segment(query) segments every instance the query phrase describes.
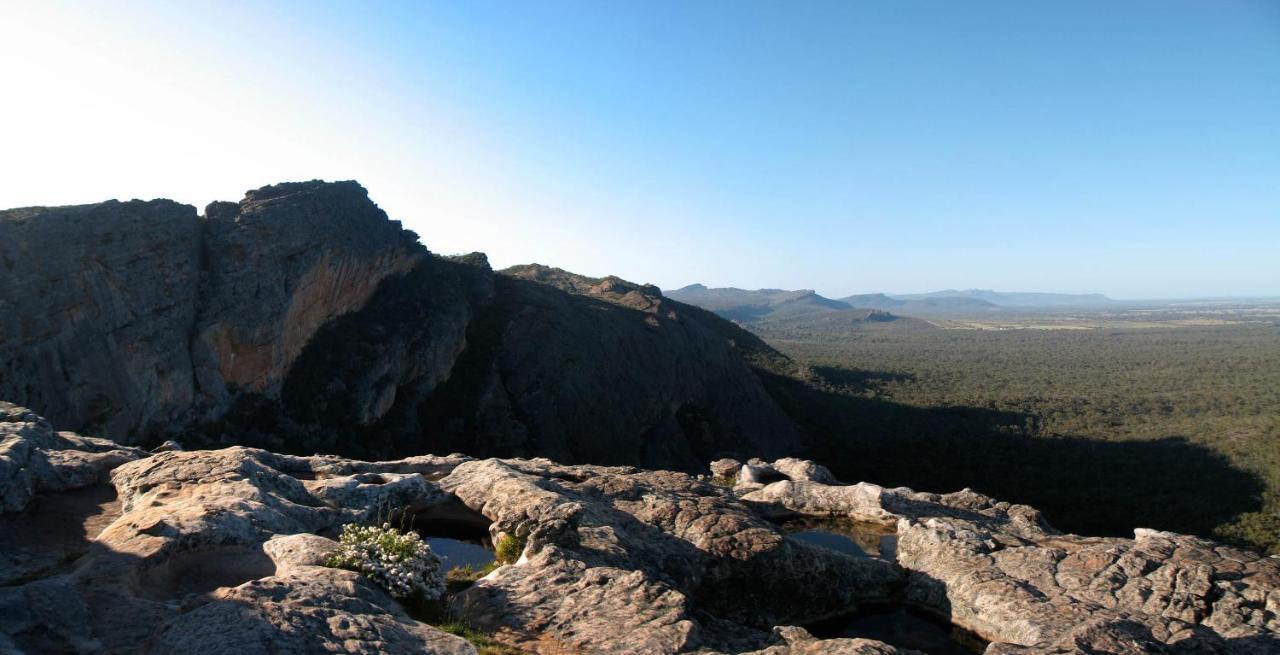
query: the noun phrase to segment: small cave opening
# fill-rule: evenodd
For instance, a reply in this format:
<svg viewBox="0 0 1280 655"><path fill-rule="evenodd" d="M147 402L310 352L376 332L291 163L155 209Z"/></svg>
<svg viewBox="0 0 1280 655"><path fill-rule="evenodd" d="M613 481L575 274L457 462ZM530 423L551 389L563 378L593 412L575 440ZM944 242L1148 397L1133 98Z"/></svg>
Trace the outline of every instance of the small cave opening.
<svg viewBox="0 0 1280 655"><path fill-rule="evenodd" d="M406 517L407 522L427 543L435 554L441 558L443 570L448 571L455 568L468 566L474 569L480 569L495 561L495 549L489 530L492 521L470 508L454 497L447 502L417 511Z"/></svg>

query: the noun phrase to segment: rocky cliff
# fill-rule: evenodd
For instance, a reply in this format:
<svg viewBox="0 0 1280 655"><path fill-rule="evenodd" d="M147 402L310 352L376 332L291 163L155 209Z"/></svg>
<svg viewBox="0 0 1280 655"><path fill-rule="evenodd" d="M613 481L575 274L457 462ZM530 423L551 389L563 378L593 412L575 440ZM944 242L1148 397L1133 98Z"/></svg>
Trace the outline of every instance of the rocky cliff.
<svg viewBox="0 0 1280 655"><path fill-rule="evenodd" d="M247 448L149 454L63 433L30 411L0 403L0 500L11 513L0 516L0 653L313 653L477 653L475 644L446 633L357 573L322 566L340 525L367 522L393 507L421 533L465 523L501 542L510 537L523 545L518 559L447 595L447 620L489 640L488 652L917 655L913 649L856 634L833 637L822 626L890 606L917 613L967 636L962 646L990 655L1136 655L1140 654L1257 655L1280 652L1280 561L1183 535L1137 530L1133 540L1059 534L1033 508L1000 502L968 490L944 495L837 482L823 467L797 459L714 462L711 476L621 467L565 466L545 460L418 456L396 461L365 462L329 456L295 457ZM871 529L879 547L859 556L810 543L785 526L796 518Z"/></svg>
<svg viewBox="0 0 1280 655"><path fill-rule="evenodd" d="M495 275L481 254L449 259L433 255L368 199L366 191L354 182L278 184L249 192L240 203L214 202L199 216L192 207L162 200L0 211L0 395L38 409L56 426L141 444L173 436L206 444L251 443L279 450L377 455L461 451L487 455L549 455L568 462L626 463L688 468L722 453L784 454L799 447L798 432L765 392L745 358L768 346L726 336L733 326L704 312L664 299L656 288L608 280L530 274L531 268Z"/></svg>

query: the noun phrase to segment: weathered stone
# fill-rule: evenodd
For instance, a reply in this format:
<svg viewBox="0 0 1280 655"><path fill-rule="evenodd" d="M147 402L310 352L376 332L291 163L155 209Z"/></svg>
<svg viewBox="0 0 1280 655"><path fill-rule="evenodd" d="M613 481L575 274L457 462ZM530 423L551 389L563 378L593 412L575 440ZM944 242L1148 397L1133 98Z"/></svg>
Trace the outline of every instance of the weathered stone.
<svg viewBox="0 0 1280 655"><path fill-rule="evenodd" d="M987 653L1059 655L1070 653L1279 653L1280 561L1193 537L1138 529L1133 540L1059 535L1034 508L999 502L969 490L942 495L868 485L833 486L786 479L746 493L741 498L763 514L774 518L839 517L881 524L896 523L897 562L908 571L907 601L993 642Z"/></svg>
<svg viewBox="0 0 1280 655"><path fill-rule="evenodd" d="M680 473L588 466L561 467L545 460L486 460L463 464L440 482L470 507L494 521L494 530L528 540L521 563L500 569L465 593L457 603L466 615L489 628L512 633L520 643L547 641L572 649L632 653L682 652L702 647L731 648L762 642L765 635L757 631L779 623L811 621L852 610L860 602L888 599L903 581L894 566L882 560L854 557L789 539L715 486Z"/></svg>
<svg viewBox="0 0 1280 655"><path fill-rule="evenodd" d="M371 520L389 508L414 511L452 500L419 470L436 476L464 458L419 457L400 462L356 462L329 457L297 457L244 448L213 451L173 451L152 455L116 468L110 476L119 494L122 514L92 540L94 545L64 573L5 588L0 595L0 608L22 608L0 619L0 631L20 649L42 652L322 652L474 653L470 644L409 618L394 600L356 574L317 566L335 543L314 533L335 533L342 524Z"/></svg>
<svg viewBox="0 0 1280 655"><path fill-rule="evenodd" d="M736 478L738 472L742 467L742 463L736 460L727 458L723 458L712 462L710 466L710 470L715 477L723 479L731 479Z"/></svg>
<svg viewBox="0 0 1280 655"><path fill-rule="evenodd" d="M817 639L802 628L794 626L776 627L774 633L776 639L781 642L761 650L746 653L742 655L924 655L913 650L897 648L879 641L855 638Z"/></svg>
<svg viewBox="0 0 1280 655"><path fill-rule="evenodd" d="M110 440L84 437L68 432L55 432L48 421L26 409L0 400L0 513L23 510L38 492L50 492L81 488L106 481L108 472L120 464L146 455L145 451L121 446Z"/></svg>
<svg viewBox="0 0 1280 655"><path fill-rule="evenodd" d="M188 353L190 333L197 311L201 227L194 208L167 200L135 201L68 207L40 207L0 211L0 397L37 408L58 427L122 437L177 421L193 402L192 367Z"/></svg>
<svg viewBox="0 0 1280 655"><path fill-rule="evenodd" d="M536 652L707 653L906 655L911 651L868 639L818 639L797 626L846 614L866 603L905 602L992 641L986 655L1194 655L1279 653L1280 561L1192 537L1139 529L1132 540L1058 534L1031 507L1002 503L969 490L940 495L866 485L822 485L820 469L801 461L751 462L746 466L793 477L738 494L688 474L623 467L559 465L547 460L475 460L458 455L366 463L329 456L302 457L237 447L213 451L125 452L137 458L110 471L121 514L89 538L90 547L66 566L0 587L0 648L16 652L148 653L475 652L471 645L410 617L397 602L358 573L321 567L342 524L399 514L488 526L495 539L523 542L518 562L498 568L449 601L454 613L503 642ZM96 480L116 462L104 458L92 476L73 465L111 445L61 432L27 410L6 404L0 410L6 457L31 463L2 469L11 478L26 476L40 503L72 492L61 486ZM765 518L837 518L891 526L897 537L896 559L858 558L789 538ZM1 477L5 489L25 488Z"/></svg>

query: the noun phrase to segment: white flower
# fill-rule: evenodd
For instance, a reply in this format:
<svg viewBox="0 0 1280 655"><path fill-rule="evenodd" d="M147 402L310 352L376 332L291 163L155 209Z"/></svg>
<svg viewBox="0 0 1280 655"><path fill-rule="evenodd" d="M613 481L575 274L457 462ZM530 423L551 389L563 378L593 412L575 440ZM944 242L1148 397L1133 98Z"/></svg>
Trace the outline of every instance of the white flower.
<svg viewBox="0 0 1280 655"><path fill-rule="evenodd" d="M360 572L377 584L398 597L407 597L419 594L429 600L437 598L444 592L444 579L439 559L417 533L404 533L384 522L381 527L348 525L343 527L339 548L326 560L328 565Z"/></svg>

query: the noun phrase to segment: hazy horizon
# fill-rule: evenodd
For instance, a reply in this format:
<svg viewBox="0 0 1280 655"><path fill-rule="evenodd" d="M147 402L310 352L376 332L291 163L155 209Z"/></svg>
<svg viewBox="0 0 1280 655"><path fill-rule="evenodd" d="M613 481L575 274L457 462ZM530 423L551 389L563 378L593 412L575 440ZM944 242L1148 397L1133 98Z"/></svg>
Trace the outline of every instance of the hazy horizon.
<svg viewBox="0 0 1280 655"><path fill-rule="evenodd" d="M12 2L0 7L0 69L11 99L0 105L0 208L162 197L196 205L239 198L245 190L280 181L357 179L393 218L404 221L436 253L487 252L496 268L533 261L596 277L610 274L663 287L814 288L827 297L969 288L1103 294L1122 300L1280 297L1280 5L1267 2L1154 2L1065 4L904 2L683 4L299 3L256 4Z"/></svg>

